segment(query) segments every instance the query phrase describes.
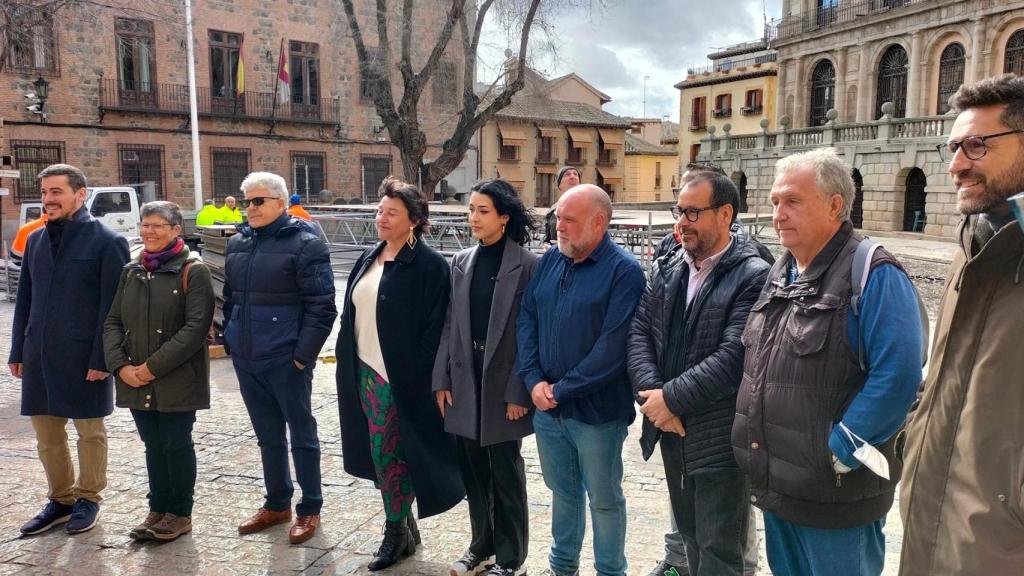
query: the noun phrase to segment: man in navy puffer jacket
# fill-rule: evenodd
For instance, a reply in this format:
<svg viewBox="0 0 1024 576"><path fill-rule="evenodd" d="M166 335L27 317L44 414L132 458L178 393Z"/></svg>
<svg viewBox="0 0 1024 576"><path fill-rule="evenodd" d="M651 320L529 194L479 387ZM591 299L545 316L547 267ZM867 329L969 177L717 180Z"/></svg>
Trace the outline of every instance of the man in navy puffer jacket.
<svg viewBox="0 0 1024 576"><path fill-rule="evenodd" d="M311 225L287 214L288 189L282 176L258 171L247 176L241 186L248 209L248 223L237 226L240 233L230 238L225 268L224 305L224 340L230 351L244 401L259 442L267 494L264 505L238 528L241 534L249 534L291 520L291 500L294 491L288 464L286 427L290 437L297 479L303 494L296 508L297 519L288 536L294 545L310 539L319 525L321 504L320 447L311 406L312 375L315 362L337 315L334 284L328 249Z"/></svg>

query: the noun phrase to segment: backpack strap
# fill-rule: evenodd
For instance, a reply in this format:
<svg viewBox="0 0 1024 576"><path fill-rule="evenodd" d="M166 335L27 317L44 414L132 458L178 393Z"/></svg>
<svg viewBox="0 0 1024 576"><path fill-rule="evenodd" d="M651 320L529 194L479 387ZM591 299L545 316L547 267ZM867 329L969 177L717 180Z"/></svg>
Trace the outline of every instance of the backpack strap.
<svg viewBox="0 0 1024 576"><path fill-rule="evenodd" d="M858 324L857 345L859 366L866 371L867 367L864 357L864 351L863 322L859 321L860 309L860 300L867 283L870 272L872 259L875 251L882 246L871 238L864 237L857 247L853 260L851 277L852 293L850 304L854 316L858 318ZM930 334L930 327L926 307L916 286L912 286L917 301L923 342L922 351L922 367L927 363L928 355L928 345Z"/></svg>
<svg viewBox="0 0 1024 576"><path fill-rule="evenodd" d="M182 290L183 294L187 294L189 282L188 283L189 275L189 271L193 260L187 260L184 264L182 270Z"/></svg>

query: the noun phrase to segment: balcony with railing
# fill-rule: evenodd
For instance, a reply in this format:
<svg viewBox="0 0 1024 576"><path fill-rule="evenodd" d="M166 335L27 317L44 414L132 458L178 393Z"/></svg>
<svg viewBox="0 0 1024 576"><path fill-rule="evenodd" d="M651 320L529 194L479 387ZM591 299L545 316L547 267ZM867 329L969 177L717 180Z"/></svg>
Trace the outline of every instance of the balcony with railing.
<svg viewBox="0 0 1024 576"><path fill-rule="evenodd" d="M822 126L789 129L789 118L783 117L780 121L781 129L750 134L733 134L723 128L723 135L713 135L701 138L699 159L711 161L720 160L734 150L745 154L763 152L773 156L798 152L812 148L842 144L871 144L877 147L886 144L923 144L929 146L944 143L955 119L955 115L930 116L910 118L893 118L893 104L887 101L882 108L884 114L881 119L869 122L837 123L835 111L829 110L830 121Z"/></svg>
<svg viewBox="0 0 1024 576"><path fill-rule="evenodd" d="M794 37L806 33L820 31L858 21L866 17L877 15L908 6L922 4L930 0L841 0L831 5L818 7L814 10L808 12L788 15L770 22L766 25L765 40L769 43Z"/></svg>
<svg viewBox="0 0 1024 576"><path fill-rule="evenodd" d="M196 87L198 112L202 116L210 117L336 125L341 122L340 102L333 99L322 99L312 104L290 103L276 103L276 93L248 91L236 96L221 96L207 87ZM116 79L102 79L100 85L100 114L109 111L185 115L190 113L188 84L152 83L127 84Z"/></svg>
<svg viewBox="0 0 1024 576"><path fill-rule="evenodd" d="M777 54L773 52L762 54L753 57L737 60L728 60L726 59L715 61L703 66L694 66L686 68L688 76L716 73L727 73L731 71L742 72L760 68L764 64L777 62Z"/></svg>

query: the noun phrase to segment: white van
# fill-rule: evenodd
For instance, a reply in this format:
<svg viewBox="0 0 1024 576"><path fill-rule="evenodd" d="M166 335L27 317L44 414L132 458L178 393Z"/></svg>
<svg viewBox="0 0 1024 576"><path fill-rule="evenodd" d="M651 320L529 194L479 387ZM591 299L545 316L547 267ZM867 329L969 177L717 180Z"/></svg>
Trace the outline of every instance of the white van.
<svg viewBox="0 0 1024 576"><path fill-rule="evenodd" d="M113 187L89 187L86 205L92 216L99 220L109 228L130 241L137 239L139 235L139 223L141 219L137 192L134 188L125 186ZM20 225L40 217L43 210L41 203L22 203Z"/></svg>

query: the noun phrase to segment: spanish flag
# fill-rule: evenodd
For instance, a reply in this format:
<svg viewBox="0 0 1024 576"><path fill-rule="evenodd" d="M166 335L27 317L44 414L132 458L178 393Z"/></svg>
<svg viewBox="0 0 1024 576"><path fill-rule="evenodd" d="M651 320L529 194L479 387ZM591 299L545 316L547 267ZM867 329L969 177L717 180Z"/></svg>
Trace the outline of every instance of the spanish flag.
<svg viewBox="0 0 1024 576"><path fill-rule="evenodd" d="M239 45L238 59L235 82L235 89L236 95L243 95L245 88L245 77L244 54L244 37L240 46Z"/></svg>

